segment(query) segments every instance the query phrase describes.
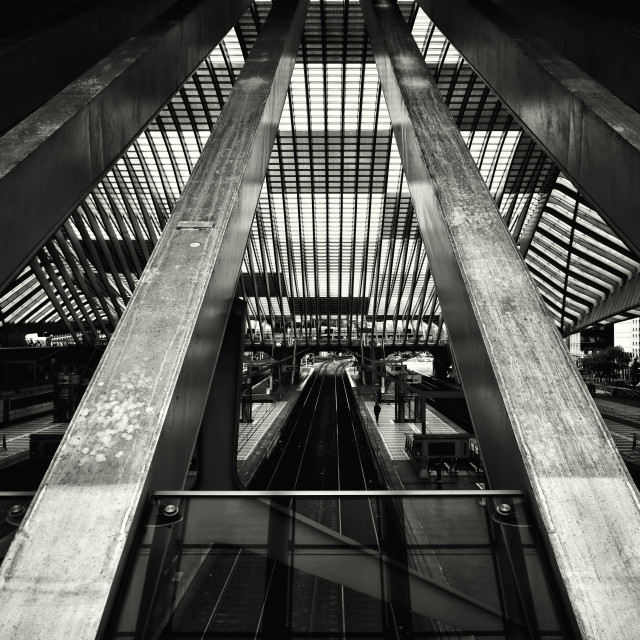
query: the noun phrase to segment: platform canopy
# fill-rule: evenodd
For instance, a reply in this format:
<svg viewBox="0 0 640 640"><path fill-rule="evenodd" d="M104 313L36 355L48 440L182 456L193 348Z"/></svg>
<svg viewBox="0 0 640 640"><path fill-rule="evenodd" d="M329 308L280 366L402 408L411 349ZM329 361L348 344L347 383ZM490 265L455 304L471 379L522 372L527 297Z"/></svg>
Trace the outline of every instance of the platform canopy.
<svg viewBox="0 0 640 640"><path fill-rule="evenodd" d="M306 341L333 337L347 342L373 332L388 343L419 346L446 340L446 327L417 224L358 1L312 1L305 30L238 282L236 293L247 301L247 340L268 343L296 334ZM8 325L62 333L91 342L111 335L180 196L270 8L270 0L257 0L100 180L34 254L27 251L14 279L1 283L0 320ZM634 307L640 304L636 281L640 257L609 225L471 67L415 2L401 0L397 2L516 244L520 250L556 325L566 334L594 322L607 322L640 314Z"/></svg>

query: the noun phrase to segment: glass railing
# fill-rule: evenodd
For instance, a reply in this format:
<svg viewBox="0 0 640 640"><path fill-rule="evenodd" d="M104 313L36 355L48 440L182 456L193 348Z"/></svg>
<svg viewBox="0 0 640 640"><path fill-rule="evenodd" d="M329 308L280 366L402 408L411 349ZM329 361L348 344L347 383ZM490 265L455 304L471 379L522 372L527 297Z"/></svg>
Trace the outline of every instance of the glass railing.
<svg viewBox="0 0 640 640"><path fill-rule="evenodd" d="M564 616L522 494L515 492L384 491L352 493L299 492L294 494L268 492L156 493L121 593L121 605L114 614L110 638L469 638L566 638Z"/></svg>

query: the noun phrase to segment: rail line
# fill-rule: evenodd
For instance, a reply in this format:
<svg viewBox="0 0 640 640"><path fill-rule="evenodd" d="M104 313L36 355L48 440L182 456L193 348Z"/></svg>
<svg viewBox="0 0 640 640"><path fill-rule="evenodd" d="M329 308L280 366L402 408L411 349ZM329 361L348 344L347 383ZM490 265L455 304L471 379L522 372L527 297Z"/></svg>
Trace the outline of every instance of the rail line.
<svg viewBox="0 0 640 640"><path fill-rule="evenodd" d="M457 638L456 630L411 612L409 584L397 573L390 577L381 561L379 572L368 576L365 583L354 582L348 572L361 568L353 553L389 558L408 567L420 568L419 545L407 523L412 520L402 501L386 495L384 483L376 474L375 454L363 429L360 413L346 370L347 363L330 362L316 367L272 456L256 476L250 489L263 494L268 501L268 520L237 507L231 507L247 531L247 542L215 542L204 529L205 545L192 543L183 548L179 561L170 551L182 536L180 528L165 525L149 556L157 557L150 565L160 571L159 559L171 569L162 569L162 575L174 574L170 581L175 607L171 609L166 594L151 614L145 614L144 637L167 637L220 638L318 638L342 640L349 638L378 638L386 640L403 640L416 637ZM327 556L344 558L343 578L312 569ZM289 508L297 515L292 520L283 510ZM379 580L373 595L370 580ZM311 532L310 542L300 542ZM312 542L317 534L321 543ZM153 630L164 629L162 636Z"/></svg>
<svg viewBox="0 0 640 640"><path fill-rule="evenodd" d="M347 363L326 363L319 368L296 415L283 438L278 457L263 474L259 481L252 483L252 489L283 490L364 490L385 488L376 473L367 438L363 431L357 407L350 394L350 383L345 370ZM381 629L385 629L383 637L397 639L404 637L411 626L408 616L386 602L373 599L358 592L310 575L295 575L296 601L306 603L307 616L303 623L299 616L291 622L298 632L334 638L345 638L355 634L379 634ZM377 498L353 500L332 496L290 504L297 512L353 540L361 541L377 552L389 551L388 546L403 546L402 541L388 532L398 527L397 515L382 508Z"/></svg>

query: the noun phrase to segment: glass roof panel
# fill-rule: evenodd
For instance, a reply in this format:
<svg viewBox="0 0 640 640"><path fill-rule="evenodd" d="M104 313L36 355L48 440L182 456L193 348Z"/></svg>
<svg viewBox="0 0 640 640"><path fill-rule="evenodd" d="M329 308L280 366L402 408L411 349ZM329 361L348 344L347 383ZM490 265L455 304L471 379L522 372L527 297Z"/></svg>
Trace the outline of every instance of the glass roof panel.
<svg viewBox="0 0 640 640"><path fill-rule="evenodd" d="M238 283L238 293L249 303L248 322L258 319L281 332L285 325L309 326L342 322L363 327L385 318L398 328L440 318L440 309L381 90L358 2L313 0L310 9ZM91 193L0 298L3 321L17 323L54 322L65 331L108 337L116 324L167 221L184 188L270 8L270 0L260 0L253 5ZM638 272L640 262L560 172L413 1L397 2L500 212L558 325L566 330ZM415 339L398 330L396 340Z"/></svg>

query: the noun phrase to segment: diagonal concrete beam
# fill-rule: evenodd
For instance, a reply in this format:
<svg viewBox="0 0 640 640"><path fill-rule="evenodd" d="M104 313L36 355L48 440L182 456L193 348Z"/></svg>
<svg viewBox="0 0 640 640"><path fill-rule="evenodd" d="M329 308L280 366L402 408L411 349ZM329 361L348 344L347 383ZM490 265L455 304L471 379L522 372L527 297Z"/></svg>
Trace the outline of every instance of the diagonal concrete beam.
<svg viewBox="0 0 640 640"><path fill-rule="evenodd" d="M481 447L492 489L519 488L528 494L560 584L564 586L566 604L583 638L606 639L640 637L640 620L632 613L640 608L640 500L597 409L570 358L526 268L445 105L399 10L387 0L361 0L365 21L423 239L451 337L467 401Z"/></svg>
<svg viewBox="0 0 640 640"><path fill-rule="evenodd" d="M4 131L48 100L58 91L94 64L111 50L133 35L173 4L176 0L139 0L135 3L128 0L114 0L90 5L63 19L57 19L43 28L37 29L32 28L18 36L0 39L0 84L5 94L12 99L0 101L0 133Z"/></svg>
<svg viewBox="0 0 640 640"><path fill-rule="evenodd" d="M249 4L249 0L181 0L137 35L116 49L40 108L0 138L0 222L3 231L0 235L0 292L16 276L135 138L184 82L202 60L233 26Z"/></svg>
<svg viewBox="0 0 640 640"><path fill-rule="evenodd" d="M488 0L419 0L419 5L481 77L506 105L530 134L572 180L594 208L600 212L620 237L640 256L640 219L637 214L640 190L640 115L617 98L596 81L546 43L534 37L515 20Z"/></svg>
<svg viewBox="0 0 640 640"><path fill-rule="evenodd" d="M236 287L237 279L303 30L308 0L281 0L275 3L185 190L149 262L60 447L0 570L0 637L41 639L60 638L87 639L102 635L140 515L154 490L183 487L196 441Z"/></svg>

